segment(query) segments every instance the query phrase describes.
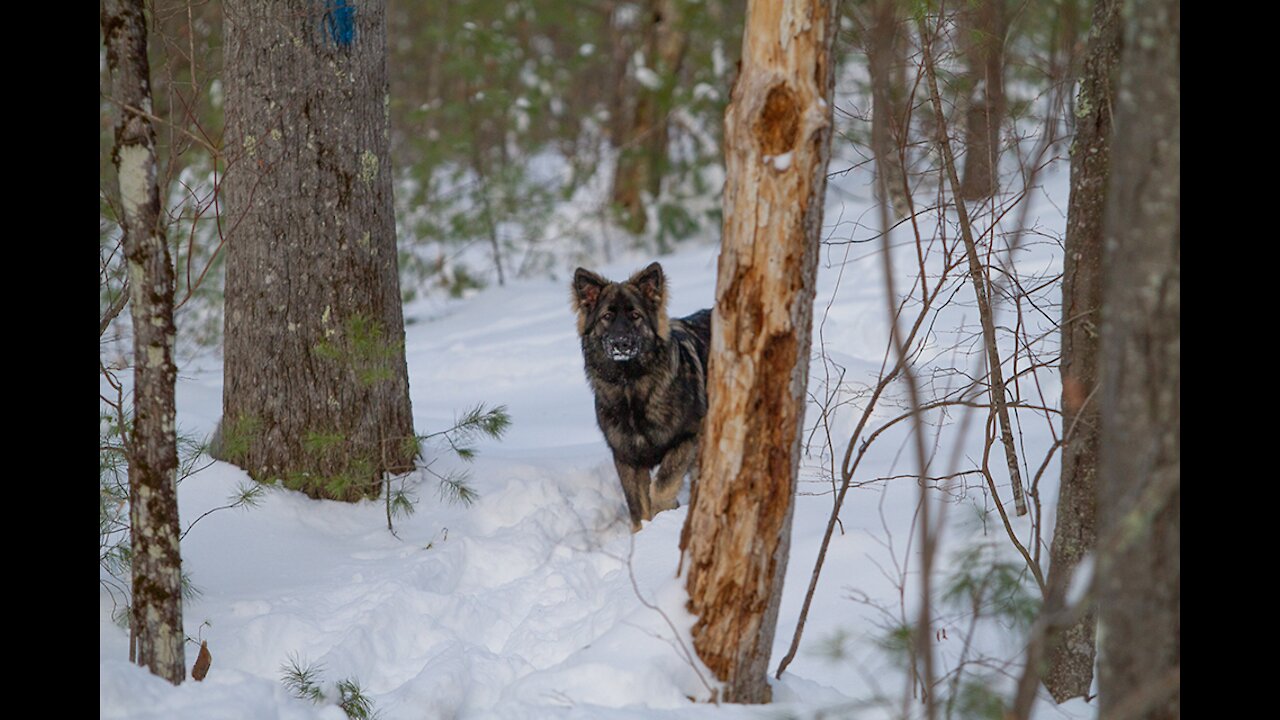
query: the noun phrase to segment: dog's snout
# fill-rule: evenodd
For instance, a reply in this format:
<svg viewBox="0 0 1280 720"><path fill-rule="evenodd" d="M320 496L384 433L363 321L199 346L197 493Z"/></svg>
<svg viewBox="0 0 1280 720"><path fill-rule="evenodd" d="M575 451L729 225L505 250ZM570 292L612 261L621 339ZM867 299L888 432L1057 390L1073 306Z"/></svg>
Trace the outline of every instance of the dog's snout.
<svg viewBox="0 0 1280 720"><path fill-rule="evenodd" d="M626 335L618 335L616 336L609 336L604 339L604 346L606 351L613 360L628 360L633 358L637 353L638 344L634 337Z"/></svg>

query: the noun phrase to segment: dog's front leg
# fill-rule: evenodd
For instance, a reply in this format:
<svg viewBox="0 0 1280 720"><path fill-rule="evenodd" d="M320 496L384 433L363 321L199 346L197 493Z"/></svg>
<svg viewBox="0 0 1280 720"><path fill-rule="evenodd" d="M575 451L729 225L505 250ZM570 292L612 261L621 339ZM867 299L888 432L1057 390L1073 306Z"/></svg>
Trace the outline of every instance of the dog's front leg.
<svg viewBox="0 0 1280 720"><path fill-rule="evenodd" d="M649 489L650 481L649 469L627 465L615 458L615 464L629 512L633 532L639 531L641 527L641 520L647 520L652 519L652 513Z"/></svg>
<svg viewBox="0 0 1280 720"><path fill-rule="evenodd" d="M697 438L691 438L682 442L670 450L664 458L652 483L652 505L655 513L676 508L678 506L677 497L685 474L695 465L698 453L698 445Z"/></svg>

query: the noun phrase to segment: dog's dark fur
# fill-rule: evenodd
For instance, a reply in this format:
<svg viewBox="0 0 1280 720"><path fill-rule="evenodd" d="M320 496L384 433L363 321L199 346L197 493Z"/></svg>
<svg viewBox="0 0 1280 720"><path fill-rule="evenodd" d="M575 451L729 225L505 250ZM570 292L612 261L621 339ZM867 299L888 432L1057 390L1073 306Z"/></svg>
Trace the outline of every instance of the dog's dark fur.
<svg viewBox="0 0 1280 720"><path fill-rule="evenodd" d="M660 265L656 261L624 282L613 282L579 267L572 284L572 304L577 313L587 379L594 393L597 421L613 454L634 532L657 512L674 508L683 477L688 471L696 483L701 424L707 408L706 371L710 340L711 311L703 310L681 319L668 318L666 282ZM650 470L657 465L658 471L651 479Z"/></svg>

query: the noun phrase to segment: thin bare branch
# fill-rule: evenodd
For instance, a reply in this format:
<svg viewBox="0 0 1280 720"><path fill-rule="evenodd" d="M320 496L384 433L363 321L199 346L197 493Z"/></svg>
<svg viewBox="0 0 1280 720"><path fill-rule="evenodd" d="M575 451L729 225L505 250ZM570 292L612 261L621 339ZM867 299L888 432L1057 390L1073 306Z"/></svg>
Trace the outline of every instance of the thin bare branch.
<svg viewBox="0 0 1280 720"><path fill-rule="evenodd" d="M1004 447L1017 515L1027 514L1018 460L1005 398L1005 388L986 278L973 235L967 209L963 201L953 153L948 135L947 122L939 91L934 59L931 54L931 37L921 16L917 22L924 49L923 60L939 131L939 137L945 169L953 194L969 265L970 280L974 288L985 340L989 366L992 379L991 395L1001 427L1001 440Z"/></svg>
<svg viewBox="0 0 1280 720"><path fill-rule="evenodd" d="M179 132L203 147L216 159L221 158L221 151L209 141L191 132L187 128L157 116L113 97L107 93L102 93L103 98L117 105L123 109L147 119L154 123L165 125L175 129Z"/></svg>
<svg viewBox="0 0 1280 720"><path fill-rule="evenodd" d="M100 330L100 337L104 334L112 322L122 311L127 304L129 299L129 284L127 276L118 295L101 319Z"/></svg>

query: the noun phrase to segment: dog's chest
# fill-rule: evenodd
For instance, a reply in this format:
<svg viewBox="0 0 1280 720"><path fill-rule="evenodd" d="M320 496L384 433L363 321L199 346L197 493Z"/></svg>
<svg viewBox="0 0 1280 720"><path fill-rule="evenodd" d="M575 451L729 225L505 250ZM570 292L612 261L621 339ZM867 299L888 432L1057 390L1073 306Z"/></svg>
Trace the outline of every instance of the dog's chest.
<svg viewBox="0 0 1280 720"><path fill-rule="evenodd" d="M607 410L613 423L629 434L656 439L654 436L663 434L661 431L666 419L663 411L661 397L646 388L628 387L623 389L614 396Z"/></svg>
<svg viewBox="0 0 1280 720"><path fill-rule="evenodd" d="M660 464L676 438L677 423L660 421L662 414L652 403L653 398L627 397L618 396L612 404L599 406L599 423L608 444L618 460L636 467L651 467Z"/></svg>

